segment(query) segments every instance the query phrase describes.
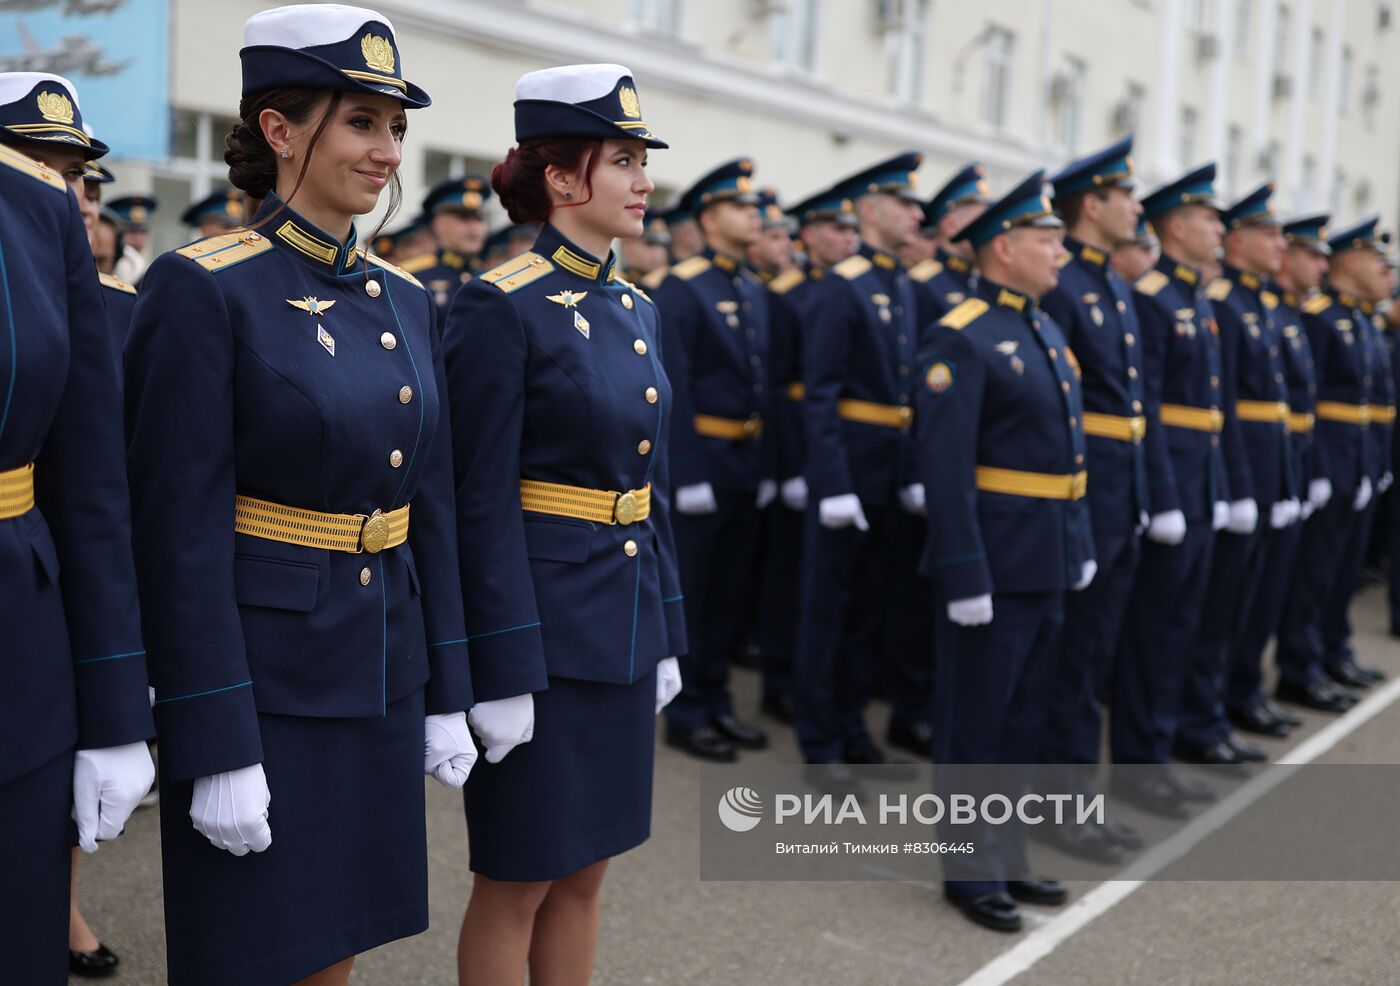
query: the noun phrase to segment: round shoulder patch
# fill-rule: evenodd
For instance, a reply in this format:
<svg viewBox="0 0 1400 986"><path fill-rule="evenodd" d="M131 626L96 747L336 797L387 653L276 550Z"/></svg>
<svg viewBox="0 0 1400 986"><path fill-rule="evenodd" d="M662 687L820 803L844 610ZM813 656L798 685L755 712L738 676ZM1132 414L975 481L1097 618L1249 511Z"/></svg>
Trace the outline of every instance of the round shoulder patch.
<svg viewBox="0 0 1400 986"><path fill-rule="evenodd" d="M941 393L949 389L953 382L953 370L946 362L936 362L929 369L926 376L927 387L936 393Z"/></svg>

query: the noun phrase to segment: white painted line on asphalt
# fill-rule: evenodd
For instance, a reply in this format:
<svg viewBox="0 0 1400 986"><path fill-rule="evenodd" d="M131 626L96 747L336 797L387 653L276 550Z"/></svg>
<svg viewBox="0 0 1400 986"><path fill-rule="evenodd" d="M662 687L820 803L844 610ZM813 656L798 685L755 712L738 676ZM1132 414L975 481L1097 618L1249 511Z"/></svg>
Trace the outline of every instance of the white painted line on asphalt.
<svg viewBox="0 0 1400 986"><path fill-rule="evenodd" d="M1071 904L1066 910L1028 933L1024 938L961 982L958 986L1002 986L1054 951L1063 942L1136 891L1148 878L1160 872L1294 773L1276 766L1258 775L1123 870L1119 879L1102 883ZM1295 747L1277 761L1278 766L1298 766L1314 761L1400 698L1400 678L1396 678L1363 700L1360 704Z"/></svg>

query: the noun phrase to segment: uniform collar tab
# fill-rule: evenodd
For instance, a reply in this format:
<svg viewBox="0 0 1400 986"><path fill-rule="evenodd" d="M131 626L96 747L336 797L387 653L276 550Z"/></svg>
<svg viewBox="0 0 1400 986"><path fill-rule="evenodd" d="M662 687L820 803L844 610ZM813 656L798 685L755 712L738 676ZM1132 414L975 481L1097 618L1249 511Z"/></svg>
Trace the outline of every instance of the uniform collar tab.
<svg viewBox="0 0 1400 986"><path fill-rule="evenodd" d="M972 270L972 264L963 257L951 253L942 247L937 247L936 258L947 267L961 274L967 274Z"/></svg>
<svg viewBox="0 0 1400 986"><path fill-rule="evenodd" d="M270 193L254 219L254 224L266 221L266 230L271 232L274 238L297 255L339 274L349 271L354 265L358 255L356 247L356 233L353 224L345 241L341 243L287 205L274 193Z"/></svg>
<svg viewBox="0 0 1400 986"><path fill-rule="evenodd" d="M860 252L876 266L886 270L897 270L900 265L898 259L890 254L862 242Z"/></svg>
<svg viewBox="0 0 1400 986"><path fill-rule="evenodd" d="M1076 257L1101 269L1106 266L1109 258L1105 251L1066 235L1064 243L1065 247Z"/></svg>
<svg viewBox="0 0 1400 986"><path fill-rule="evenodd" d="M615 257L610 251L605 261L601 262L590 254L574 245L552 225L545 225L534 247L535 252L548 257L558 266L577 276L593 282L606 283L616 280Z"/></svg>

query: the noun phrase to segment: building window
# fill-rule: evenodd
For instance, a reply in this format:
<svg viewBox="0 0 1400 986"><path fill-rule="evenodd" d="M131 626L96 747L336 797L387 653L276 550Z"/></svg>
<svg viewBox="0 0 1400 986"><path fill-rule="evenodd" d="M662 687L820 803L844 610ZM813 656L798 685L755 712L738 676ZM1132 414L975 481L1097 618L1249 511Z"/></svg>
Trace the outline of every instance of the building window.
<svg viewBox="0 0 1400 986"><path fill-rule="evenodd" d="M627 15L629 20L636 25L646 29L677 36L681 33L684 0L627 0Z"/></svg>
<svg viewBox="0 0 1400 986"><path fill-rule="evenodd" d="M1314 187L1316 180L1316 160L1310 155L1305 155L1302 161L1300 181L1297 198L1297 207L1300 212L1311 208L1314 192Z"/></svg>
<svg viewBox="0 0 1400 986"><path fill-rule="evenodd" d="M1366 67L1365 78L1361 98L1364 121L1367 128L1371 130L1375 129L1377 110L1380 98L1378 66L1373 63Z"/></svg>
<svg viewBox="0 0 1400 986"><path fill-rule="evenodd" d="M1252 29L1252 9L1254 0L1236 0L1233 45L1235 55L1239 57L1247 57L1250 47L1250 33Z"/></svg>
<svg viewBox="0 0 1400 986"><path fill-rule="evenodd" d="M1124 99L1114 106L1111 124L1113 131L1117 134L1125 134L1137 130L1143 119L1143 110L1146 99L1146 90L1141 84L1129 81Z"/></svg>
<svg viewBox="0 0 1400 986"><path fill-rule="evenodd" d="M911 104L921 104L924 100L925 55L927 48L927 31L929 0L889 0L894 8L887 20L887 50L890 56L889 93L898 101Z"/></svg>
<svg viewBox="0 0 1400 986"><path fill-rule="evenodd" d="M1342 48L1339 81L1338 109L1342 112L1348 111L1350 107L1350 88L1353 65L1353 53L1350 45Z"/></svg>
<svg viewBox="0 0 1400 986"><path fill-rule="evenodd" d="M1180 146L1179 151L1181 164L1185 168L1196 164L1197 144L1198 113L1193 107L1183 107L1181 115Z"/></svg>
<svg viewBox="0 0 1400 986"><path fill-rule="evenodd" d="M774 61L789 68L812 74L816 69L817 50L818 0L791 0L784 6L776 9L772 15L773 47Z"/></svg>
<svg viewBox="0 0 1400 986"><path fill-rule="evenodd" d="M1288 43L1291 19L1289 8L1281 5L1277 8L1273 52L1273 73L1276 78L1288 75L1289 62L1288 53Z"/></svg>
<svg viewBox="0 0 1400 986"><path fill-rule="evenodd" d="M1312 99L1316 99L1320 96L1323 71L1324 43L1324 36L1321 29L1314 27L1311 32L1308 60L1308 96Z"/></svg>
<svg viewBox="0 0 1400 986"><path fill-rule="evenodd" d="M996 27L987 29L984 56L985 71L982 98L982 117L985 122L996 129L1005 129L1009 123L1015 38L1012 32Z"/></svg>
<svg viewBox="0 0 1400 986"><path fill-rule="evenodd" d="M1075 153L1079 148L1082 130L1086 87L1086 65L1081 59L1065 57L1062 68L1052 82L1052 107L1055 115L1056 137L1061 148L1068 153Z"/></svg>
<svg viewBox="0 0 1400 986"><path fill-rule="evenodd" d="M1240 171L1243 152L1244 136L1242 129L1237 126L1231 126L1228 131L1224 173L1225 184L1232 194L1236 194L1240 188Z"/></svg>

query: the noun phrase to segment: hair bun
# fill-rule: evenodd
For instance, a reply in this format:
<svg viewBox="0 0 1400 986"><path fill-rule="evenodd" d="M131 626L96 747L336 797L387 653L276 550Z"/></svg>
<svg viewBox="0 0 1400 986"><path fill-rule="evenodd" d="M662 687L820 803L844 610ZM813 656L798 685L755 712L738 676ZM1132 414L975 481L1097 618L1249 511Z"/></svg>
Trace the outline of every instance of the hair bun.
<svg viewBox="0 0 1400 986"><path fill-rule="evenodd" d="M276 188L277 174L277 162L272 150L261 133L241 122L233 127L226 137L224 159L229 168L229 181L252 199L262 200Z"/></svg>

